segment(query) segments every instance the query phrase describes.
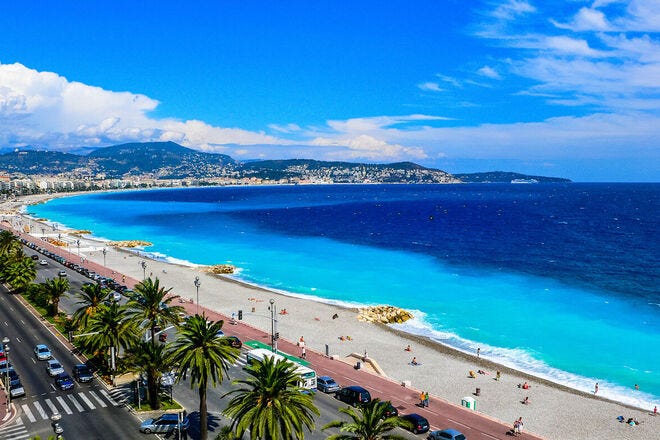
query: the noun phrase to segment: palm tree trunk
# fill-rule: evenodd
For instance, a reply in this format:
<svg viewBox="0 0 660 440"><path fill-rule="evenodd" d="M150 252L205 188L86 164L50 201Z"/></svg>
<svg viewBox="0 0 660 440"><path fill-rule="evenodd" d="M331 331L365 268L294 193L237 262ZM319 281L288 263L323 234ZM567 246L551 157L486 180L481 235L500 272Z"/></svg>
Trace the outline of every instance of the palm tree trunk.
<svg viewBox="0 0 660 440"><path fill-rule="evenodd" d="M200 421L200 440L207 440L208 434L208 425L207 418L208 420L207 407L207 391L206 386L199 386L199 397L200 401L199 405Z"/></svg>

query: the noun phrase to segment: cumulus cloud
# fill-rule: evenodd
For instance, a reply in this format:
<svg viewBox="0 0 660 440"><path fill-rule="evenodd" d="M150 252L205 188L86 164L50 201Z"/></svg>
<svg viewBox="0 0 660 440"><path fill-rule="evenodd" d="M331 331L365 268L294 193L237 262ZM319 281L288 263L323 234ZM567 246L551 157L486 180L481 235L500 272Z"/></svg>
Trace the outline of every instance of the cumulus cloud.
<svg viewBox="0 0 660 440"><path fill-rule="evenodd" d="M15 64L0 64L0 144L10 146L15 139L20 139L21 144L43 145L64 150L83 146L104 145L121 142L174 140L190 147L213 151L221 151L224 144L260 143L279 144L285 141L261 132L253 132L236 128L225 128L212 126L201 121L181 121L173 119L154 119L148 114L157 107L159 102L144 95L128 92L115 92L69 80L53 72L40 72L15 62Z"/></svg>

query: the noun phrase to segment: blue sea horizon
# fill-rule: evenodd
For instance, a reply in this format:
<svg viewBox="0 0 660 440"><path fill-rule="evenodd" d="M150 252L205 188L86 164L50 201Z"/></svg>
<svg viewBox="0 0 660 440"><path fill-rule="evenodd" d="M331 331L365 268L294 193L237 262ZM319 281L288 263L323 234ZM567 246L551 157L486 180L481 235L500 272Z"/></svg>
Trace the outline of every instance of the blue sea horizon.
<svg viewBox="0 0 660 440"><path fill-rule="evenodd" d="M417 318L396 327L473 354L478 346L483 357L588 393L598 381L602 396L650 410L660 399L660 299L658 288L658 184L556 184L552 185L349 185L273 187L201 188L100 193L58 199L28 208L30 213L111 240L142 239L155 244L145 250L157 258L193 265L230 263L239 268L237 279L294 295L346 305L389 304L411 310Z"/></svg>

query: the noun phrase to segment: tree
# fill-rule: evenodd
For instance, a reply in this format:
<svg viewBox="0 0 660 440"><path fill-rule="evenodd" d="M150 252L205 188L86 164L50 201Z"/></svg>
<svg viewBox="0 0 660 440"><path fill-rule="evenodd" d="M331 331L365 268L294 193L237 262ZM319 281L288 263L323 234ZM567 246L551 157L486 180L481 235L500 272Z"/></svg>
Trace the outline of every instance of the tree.
<svg viewBox="0 0 660 440"><path fill-rule="evenodd" d="M81 343L85 349L102 356L104 361L106 361L110 347L128 349L140 340L136 337L138 328L130 318L129 312L127 306L121 306L117 303L112 303L108 306L102 307L94 315L90 317L86 331L93 334L88 335L81 338Z"/></svg>
<svg viewBox="0 0 660 440"><path fill-rule="evenodd" d="M76 296L81 299L74 304L81 305L75 311L73 315L74 324L77 328L82 329L86 327L90 318L96 314L100 308L105 306L104 301L109 293L109 289L105 288L98 284L87 284L82 286L81 291Z"/></svg>
<svg viewBox="0 0 660 440"><path fill-rule="evenodd" d="M3 263L1 276L3 280L10 284L14 290L21 292L25 290L34 280L36 277L36 269L34 261L30 258L24 256L20 249L14 256L5 256Z"/></svg>
<svg viewBox="0 0 660 440"><path fill-rule="evenodd" d="M160 407L160 396L159 391L161 382L162 374L168 372L172 369L173 365L169 351L165 345L161 344L154 345L146 341L139 341L137 344L128 349L126 362L127 370L145 374L147 379L147 390L149 402L152 410L158 410Z"/></svg>
<svg viewBox="0 0 660 440"><path fill-rule="evenodd" d="M388 405L378 399L375 399L356 408L350 407L340 408L339 411L349 416L352 421L338 420L329 423L322 428L324 430L331 428L340 428L341 433L329 436L327 440L349 440L353 439L366 440L403 440L407 437L390 433L395 427L407 427L410 423L401 419L398 416L386 417L386 413Z"/></svg>
<svg viewBox="0 0 660 440"><path fill-rule="evenodd" d="M21 249L20 243L15 235L11 232L7 230L2 230L0 233L0 256L7 256L11 255L15 253L17 249Z"/></svg>
<svg viewBox="0 0 660 440"><path fill-rule="evenodd" d="M249 429L251 439L285 440L293 438L304 439L304 427L311 432L315 426L313 416L320 414L318 409L314 406L312 395L304 393L304 389L299 386L300 377L293 363L283 360L276 361L273 357L266 356L262 362L255 361L247 367L248 378L233 382L243 386L224 395L234 395L223 414L233 420L232 427L240 437Z"/></svg>
<svg viewBox="0 0 660 440"><path fill-rule="evenodd" d="M200 438L206 440L208 435L207 390L210 381L214 387L223 381L228 372L229 366L237 360L240 352L237 348L231 347L222 336L217 334L222 329L223 321L214 322L208 321L205 315L196 315L189 318L180 328L177 338L174 342L172 358L174 363L178 366L179 375L177 381L182 380L188 373L190 377L191 388L197 386L199 394Z"/></svg>
<svg viewBox="0 0 660 440"><path fill-rule="evenodd" d="M155 335L157 327L164 327L170 324L178 324L180 320L180 313L184 311L183 307L179 306L171 306L170 304L178 295L168 296L171 289L165 289L160 287L158 278L153 281L150 277L134 286L134 290L139 296L141 300L130 300L129 305L132 310L132 317L139 325L148 327L151 332L151 341L154 346L156 342Z"/></svg>
<svg viewBox="0 0 660 440"><path fill-rule="evenodd" d="M216 437L215 436L215 440L241 440L243 436L238 436L233 430L231 426L227 425L223 425L220 429L220 431Z"/></svg>
<svg viewBox="0 0 660 440"><path fill-rule="evenodd" d="M52 279L46 279L46 282L41 283L42 289L42 293L48 304L50 304L50 316L57 316L59 303L61 298L67 291L69 287L69 281L65 278L59 277Z"/></svg>

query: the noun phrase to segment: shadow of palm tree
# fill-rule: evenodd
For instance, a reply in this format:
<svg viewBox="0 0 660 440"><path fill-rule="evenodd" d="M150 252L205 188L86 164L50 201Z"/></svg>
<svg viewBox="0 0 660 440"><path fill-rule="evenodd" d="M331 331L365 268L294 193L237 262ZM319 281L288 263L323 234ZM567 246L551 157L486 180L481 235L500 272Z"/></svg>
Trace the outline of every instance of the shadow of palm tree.
<svg viewBox="0 0 660 440"><path fill-rule="evenodd" d="M198 411L193 412L187 414L190 422L188 430L184 433L182 433L181 439L198 440L200 439L200 416ZM216 436L210 434L213 433L220 427L220 417L211 413L208 413L207 421L207 425L209 433L209 438L213 438ZM176 431L165 438L176 440L178 439Z"/></svg>

